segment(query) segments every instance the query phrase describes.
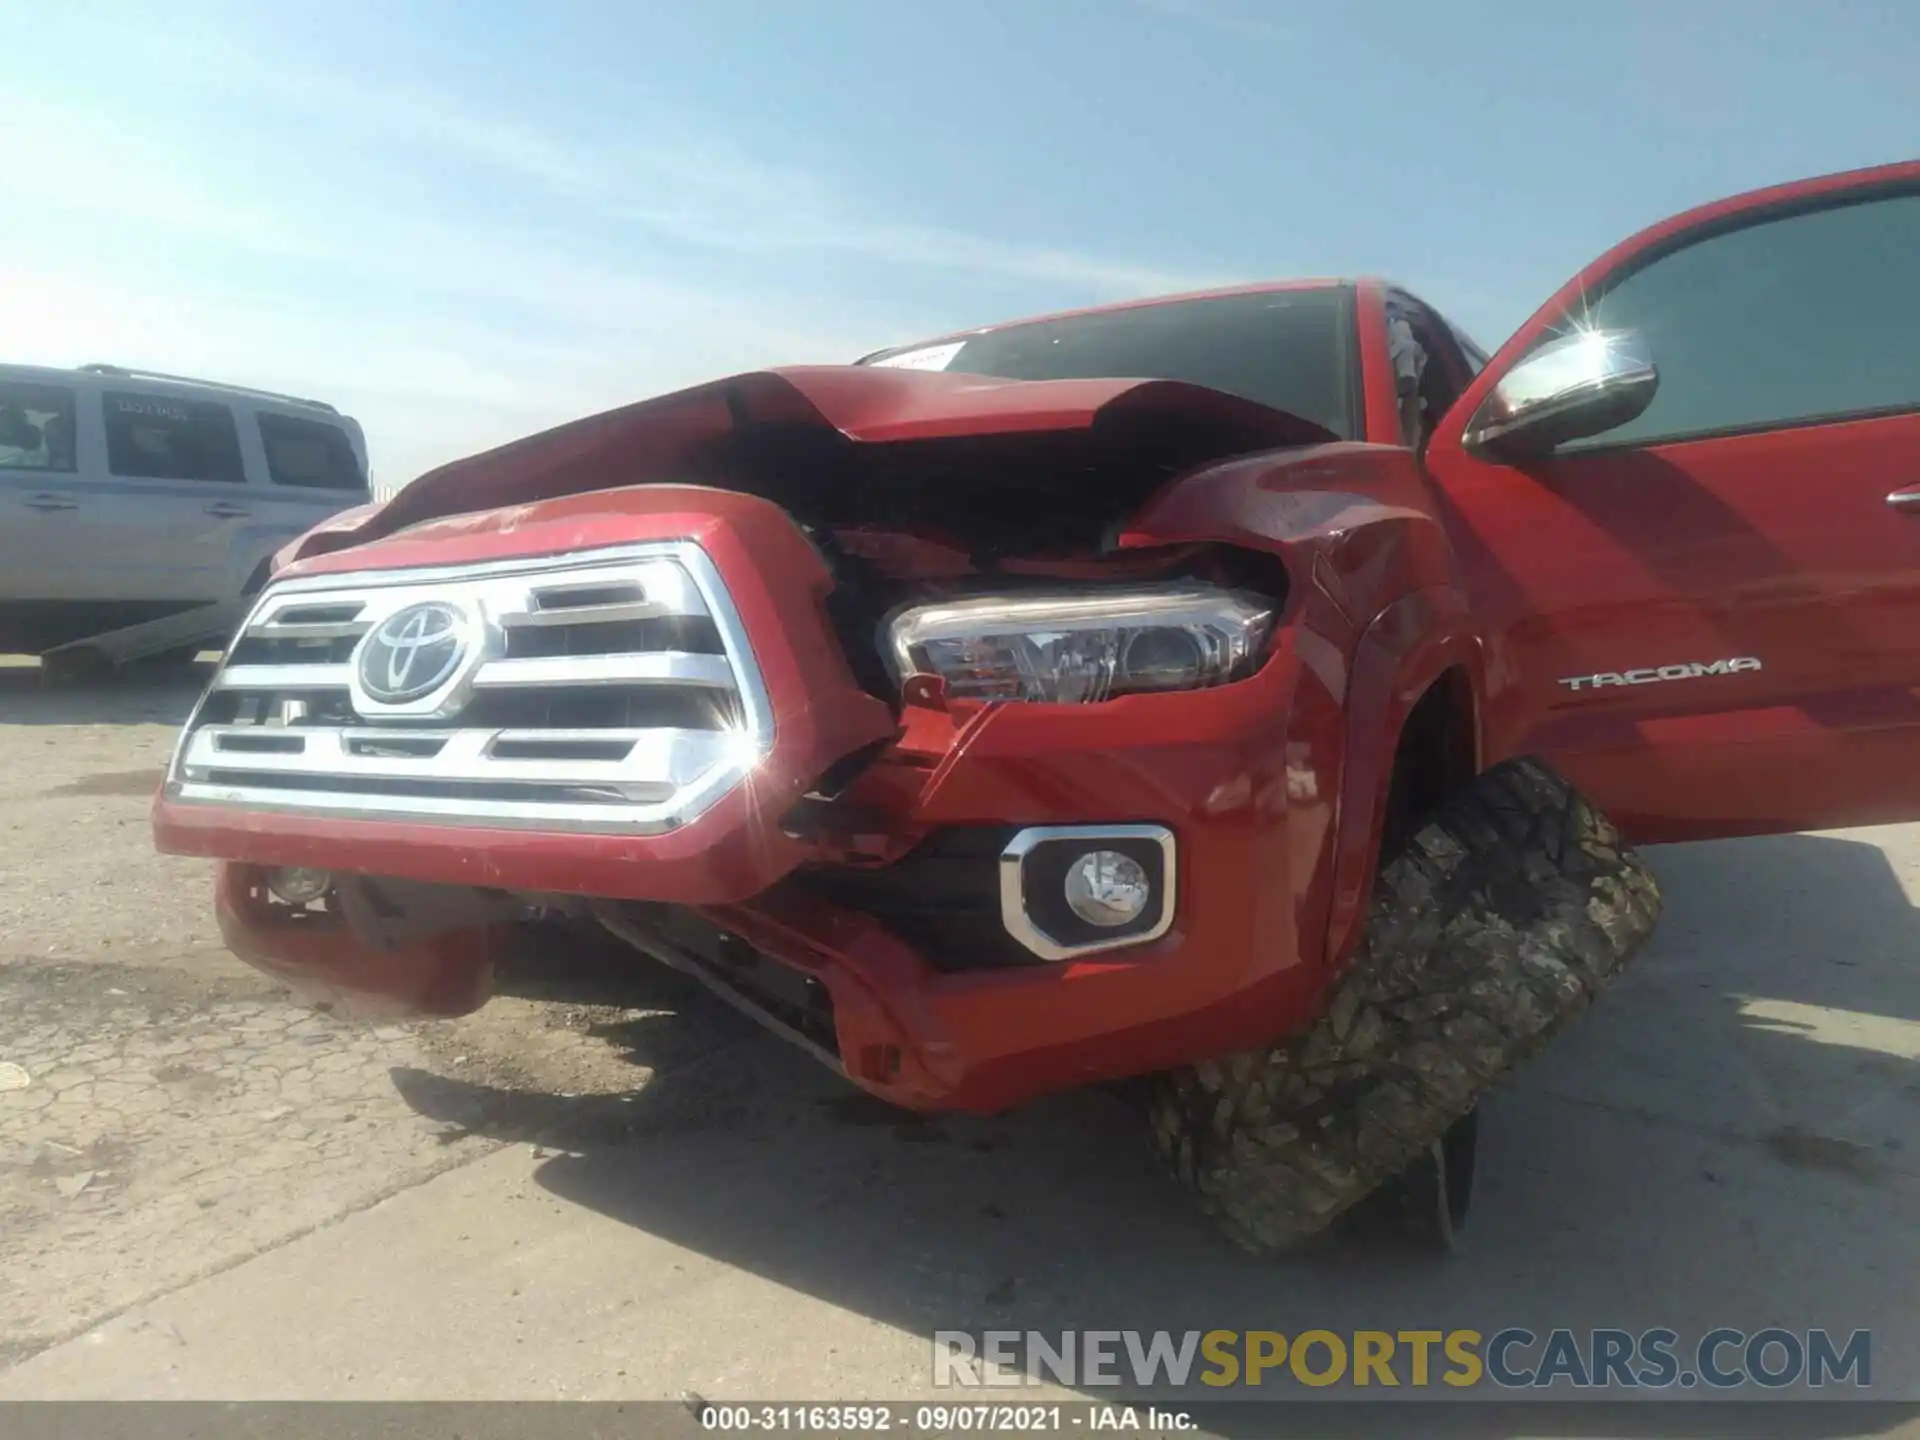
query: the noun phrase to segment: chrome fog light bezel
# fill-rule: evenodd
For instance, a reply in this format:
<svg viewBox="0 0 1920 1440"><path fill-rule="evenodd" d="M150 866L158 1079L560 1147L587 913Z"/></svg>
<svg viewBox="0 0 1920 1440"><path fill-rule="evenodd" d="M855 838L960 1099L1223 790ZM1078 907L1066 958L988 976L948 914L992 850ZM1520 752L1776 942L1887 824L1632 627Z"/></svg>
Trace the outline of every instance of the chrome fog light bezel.
<svg viewBox="0 0 1920 1440"><path fill-rule="evenodd" d="M1044 960L1059 961L1148 944L1170 932L1178 909L1177 848L1174 834L1168 827L1150 824L1119 824L1028 827L1013 835L999 856L999 891L1002 926L1021 945ZM1151 925L1117 934L1080 921L1089 933L1084 940L1063 940L1050 933L1034 918L1027 894L1028 859L1044 847L1058 844L1075 845L1080 854L1114 847L1102 841L1149 845L1159 854L1159 874L1155 889L1160 908Z"/></svg>

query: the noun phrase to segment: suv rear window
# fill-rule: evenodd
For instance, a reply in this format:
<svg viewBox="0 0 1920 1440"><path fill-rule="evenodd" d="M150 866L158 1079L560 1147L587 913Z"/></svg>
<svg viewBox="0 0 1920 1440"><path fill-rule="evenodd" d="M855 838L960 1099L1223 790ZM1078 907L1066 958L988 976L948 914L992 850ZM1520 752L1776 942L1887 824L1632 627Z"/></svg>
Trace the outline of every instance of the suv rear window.
<svg viewBox="0 0 1920 1440"><path fill-rule="evenodd" d="M322 422L265 413L256 416L272 482L279 485L348 491L365 491L367 483L347 435L338 427Z"/></svg>
<svg viewBox="0 0 1920 1440"><path fill-rule="evenodd" d="M24 469L55 472L75 471L75 392L61 387L9 382L0 384L0 469Z"/></svg>
<svg viewBox="0 0 1920 1440"><path fill-rule="evenodd" d="M245 476L233 414L227 406L214 402L188 401L168 396L109 391L103 397L109 468L114 475L139 478L244 483Z"/></svg>

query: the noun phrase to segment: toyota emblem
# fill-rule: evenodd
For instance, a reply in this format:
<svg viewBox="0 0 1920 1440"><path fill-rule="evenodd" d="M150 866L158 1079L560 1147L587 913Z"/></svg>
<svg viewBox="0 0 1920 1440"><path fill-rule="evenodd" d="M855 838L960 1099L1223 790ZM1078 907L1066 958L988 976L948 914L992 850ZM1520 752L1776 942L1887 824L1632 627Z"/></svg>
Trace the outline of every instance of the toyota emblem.
<svg viewBox="0 0 1920 1440"><path fill-rule="evenodd" d="M444 602L434 601L411 605L396 611L366 635L357 657L357 679L367 697L384 705L404 704L432 694L456 672L467 650L467 617L458 607Z"/></svg>

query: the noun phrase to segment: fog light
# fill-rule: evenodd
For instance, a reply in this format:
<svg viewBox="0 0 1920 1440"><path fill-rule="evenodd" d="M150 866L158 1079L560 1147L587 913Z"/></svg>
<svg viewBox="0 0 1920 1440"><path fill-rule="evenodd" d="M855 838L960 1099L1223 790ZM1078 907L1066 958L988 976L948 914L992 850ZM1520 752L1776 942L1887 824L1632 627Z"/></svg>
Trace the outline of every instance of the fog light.
<svg viewBox="0 0 1920 1440"><path fill-rule="evenodd" d="M1086 923L1101 927L1118 927L1138 919L1151 899L1151 886L1144 868L1131 857L1114 850L1096 850L1079 856L1068 868L1064 882L1065 900L1074 914Z"/></svg>
<svg viewBox="0 0 1920 1440"><path fill-rule="evenodd" d="M266 880L267 887L278 898L291 905L305 905L322 897L332 885L332 874L326 870L298 867L269 870Z"/></svg>

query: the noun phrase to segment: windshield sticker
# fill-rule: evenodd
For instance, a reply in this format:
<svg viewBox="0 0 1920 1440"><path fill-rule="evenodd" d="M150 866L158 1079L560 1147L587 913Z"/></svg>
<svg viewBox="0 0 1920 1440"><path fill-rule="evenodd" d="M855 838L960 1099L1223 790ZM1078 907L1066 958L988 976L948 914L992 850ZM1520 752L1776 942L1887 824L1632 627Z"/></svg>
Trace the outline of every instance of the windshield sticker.
<svg viewBox="0 0 1920 1440"><path fill-rule="evenodd" d="M907 351L872 362L873 367L882 367L937 371L945 369L966 342L960 341Z"/></svg>

